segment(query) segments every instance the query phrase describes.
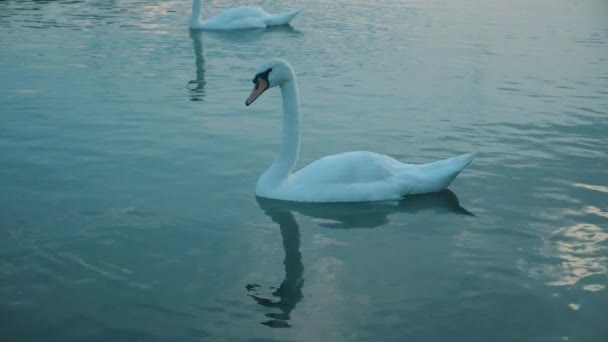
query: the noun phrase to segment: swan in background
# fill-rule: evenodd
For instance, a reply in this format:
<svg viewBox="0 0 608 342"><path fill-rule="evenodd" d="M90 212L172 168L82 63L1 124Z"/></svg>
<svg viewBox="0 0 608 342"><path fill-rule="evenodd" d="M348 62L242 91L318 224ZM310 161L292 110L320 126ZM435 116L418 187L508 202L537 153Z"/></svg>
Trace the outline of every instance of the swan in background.
<svg viewBox="0 0 608 342"><path fill-rule="evenodd" d="M299 128L299 96L296 78L292 67L287 61L280 59L272 59L259 67L253 79L254 88L246 102L247 107L268 89L277 86L281 88L283 108L283 118L282 141L278 157L258 180L255 193L258 197L299 202L357 202L397 200L409 195L437 192L446 188L467 165L474 159L475 153L470 153L426 164L407 164L387 156L372 152L362 151L348 152L324 157L293 173L291 173L298 159L300 145Z"/></svg>
<svg viewBox="0 0 608 342"><path fill-rule="evenodd" d="M254 6L242 6L225 11L214 16L203 22L201 16L201 0L193 0L192 9L192 13L190 21L190 28L194 29L215 30L227 30L264 28L274 26L288 25L302 9L276 14L269 14L260 7Z"/></svg>

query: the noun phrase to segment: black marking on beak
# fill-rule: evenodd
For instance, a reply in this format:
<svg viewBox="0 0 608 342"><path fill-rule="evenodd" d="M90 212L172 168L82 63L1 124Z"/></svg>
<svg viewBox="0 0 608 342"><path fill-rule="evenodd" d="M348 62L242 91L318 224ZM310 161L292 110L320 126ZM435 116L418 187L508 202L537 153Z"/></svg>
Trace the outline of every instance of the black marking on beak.
<svg viewBox="0 0 608 342"><path fill-rule="evenodd" d="M249 97L245 103L247 107L252 103L263 93L269 88L269 80L268 82L269 73L273 70L270 67L269 69L261 73L256 74L252 81L255 86Z"/></svg>

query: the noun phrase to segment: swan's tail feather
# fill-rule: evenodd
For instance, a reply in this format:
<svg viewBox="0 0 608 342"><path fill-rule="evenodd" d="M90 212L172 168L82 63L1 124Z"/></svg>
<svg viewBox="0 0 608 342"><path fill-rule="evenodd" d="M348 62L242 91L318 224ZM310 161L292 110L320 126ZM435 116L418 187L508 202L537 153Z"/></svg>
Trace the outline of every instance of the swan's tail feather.
<svg viewBox="0 0 608 342"><path fill-rule="evenodd" d="M266 21L267 26L276 26L287 25L299 14L302 9L298 9L293 11L276 14L271 15Z"/></svg>
<svg viewBox="0 0 608 342"><path fill-rule="evenodd" d="M441 161L435 162L430 165L434 165L434 169L438 173L443 175L445 186L446 187L472 162L476 155L476 152L472 152L457 156Z"/></svg>
<svg viewBox="0 0 608 342"><path fill-rule="evenodd" d="M423 165L422 168L423 173L426 180L423 185L415 186L411 194L441 191L449 186L458 175L472 162L476 155L476 152L472 152L450 158Z"/></svg>
<svg viewBox="0 0 608 342"><path fill-rule="evenodd" d="M457 169L461 171L473 161L477 153L475 152L472 152L468 153L457 156L441 161L435 162L438 163L444 163L450 165L455 169Z"/></svg>

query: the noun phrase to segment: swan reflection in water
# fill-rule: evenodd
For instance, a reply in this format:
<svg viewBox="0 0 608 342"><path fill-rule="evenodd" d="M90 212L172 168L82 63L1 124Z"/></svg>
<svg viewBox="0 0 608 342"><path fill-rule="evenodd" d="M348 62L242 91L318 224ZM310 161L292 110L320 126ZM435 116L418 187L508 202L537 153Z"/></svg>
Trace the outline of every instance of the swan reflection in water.
<svg viewBox="0 0 608 342"><path fill-rule="evenodd" d="M285 251L284 268L285 266L285 277L280 286L272 292L272 296L279 300L274 300L262 297L256 294L260 287L258 284L248 284L246 287L249 296L253 298L257 303L265 307L279 309L280 313L267 313L268 320L261 323L271 327L290 327L289 323L291 310L294 310L297 304L303 297L302 290L304 282L303 274L304 268L300 251L300 236L299 227L292 212L288 210L275 210L275 207L265 207L265 199L258 198L258 204L273 221L279 225L282 238L283 247Z"/></svg>
<svg viewBox="0 0 608 342"><path fill-rule="evenodd" d="M195 56L196 70L196 79L189 81L188 86L191 101L202 101L204 97L205 93L205 87L206 83L205 78L205 62L203 53L202 40L202 31L190 30L190 37L193 43L193 48Z"/></svg>
<svg viewBox="0 0 608 342"><path fill-rule="evenodd" d="M260 323L275 328L284 328L291 327L289 322L291 313L304 296L302 291L304 283L304 267L300 250L300 235L299 226L294 216L294 212L325 221L319 225L329 228L347 229L354 228L371 228L383 226L390 222L389 215L396 213L414 213L424 210L453 213L462 215L475 216L461 206L456 195L450 189L438 193L410 196L400 201L368 203L344 203L326 204L289 202L256 197L259 206L270 219L279 225L285 256L284 261L285 277L278 288L270 287L272 298L267 298L260 295L261 286L257 284L247 284L246 288L249 296L263 307L280 310L277 312L265 313L268 319Z"/></svg>

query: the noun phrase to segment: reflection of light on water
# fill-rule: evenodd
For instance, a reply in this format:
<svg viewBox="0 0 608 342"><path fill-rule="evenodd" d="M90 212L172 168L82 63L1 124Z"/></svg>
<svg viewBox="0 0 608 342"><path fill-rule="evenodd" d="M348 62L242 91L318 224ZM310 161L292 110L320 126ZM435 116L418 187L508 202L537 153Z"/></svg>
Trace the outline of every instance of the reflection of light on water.
<svg viewBox="0 0 608 342"><path fill-rule="evenodd" d="M591 284L583 287L584 290L592 292L596 292L601 290L605 288L603 285L597 284Z"/></svg>
<svg viewBox="0 0 608 342"><path fill-rule="evenodd" d="M320 234L315 234L313 237L313 244L318 247L323 248L321 247L340 246L348 246L349 244Z"/></svg>
<svg viewBox="0 0 608 342"><path fill-rule="evenodd" d="M576 311L579 310L580 306L581 305L572 303L570 304L569 305L569 306L571 309Z"/></svg>
<svg viewBox="0 0 608 342"><path fill-rule="evenodd" d="M606 265L607 257L603 256L604 247L599 243L608 239L608 233L604 232L599 226L592 224L584 223L580 223L573 226L562 229L556 232L558 239L555 244L557 255L563 260L557 272L557 279L548 283L550 285L557 286L572 285L576 284L579 280L595 274L605 274L607 270ZM597 289L596 286L591 289Z"/></svg>
<svg viewBox="0 0 608 342"><path fill-rule="evenodd" d="M317 298L322 302L328 303L333 302L339 302L345 300L340 293L338 283L338 276L343 270L344 266L344 262L338 258L329 256L318 259L311 267L311 272L315 274L315 279L311 283L311 288L315 289L314 293L317 293Z"/></svg>
<svg viewBox="0 0 608 342"><path fill-rule="evenodd" d="M597 191L601 192L608 193L608 187L599 185L595 185L580 183L574 183L573 185L576 187L584 188L590 190Z"/></svg>
<svg viewBox="0 0 608 342"><path fill-rule="evenodd" d="M608 218L608 212L603 211L599 208L594 206L588 206L584 208L584 212L588 214L592 214L600 216L606 218Z"/></svg>
<svg viewBox="0 0 608 342"><path fill-rule="evenodd" d="M563 212L573 216L595 215L598 216L605 218L608 218L608 212L604 211L601 209L595 206L586 206L579 210L575 210L567 209L563 211Z"/></svg>
<svg viewBox="0 0 608 342"><path fill-rule="evenodd" d="M143 28L151 30L161 29L165 27L166 26L161 24L155 23L138 23L137 26Z"/></svg>
<svg viewBox="0 0 608 342"><path fill-rule="evenodd" d="M158 18L164 15L168 12L173 11L173 4L170 2L160 2L162 3L148 4L142 6L140 12L144 18Z"/></svg>
<svg viewBox="0 0 608 342"><path fill-rule="evenodd" d="M168 12L174 11L171 6L174 4L170 3L160 3L158 4L152 4L144 5L139 13L141 16L141 20L135 20L131 23L136 26L150 31L155 34L162 35L168 34L169 23L165 22L160 22L166 17Z"/></svg>

